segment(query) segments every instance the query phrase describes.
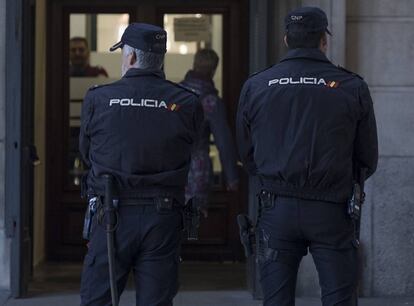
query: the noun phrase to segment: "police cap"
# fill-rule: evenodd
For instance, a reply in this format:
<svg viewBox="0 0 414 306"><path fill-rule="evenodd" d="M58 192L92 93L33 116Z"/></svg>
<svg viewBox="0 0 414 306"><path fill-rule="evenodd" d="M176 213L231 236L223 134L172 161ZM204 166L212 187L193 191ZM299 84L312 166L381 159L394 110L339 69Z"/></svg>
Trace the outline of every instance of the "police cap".
<svg viewBox="0 0 414 306"><path fill-rule="evenodd" d="M307 32L318 32L323 30L327 32L327 33L331 35L331 33L328 29L328 20L326 15L324 11L317 7L303 7L296 9L289 13L285 18L285 29L288 33L290 25L302 25L302 29Z"/></svg>
<svg viewBox="0 0 414 306"><path fill-rule="evenodd" d="M167 34L165 30L157 26L149 24L141 23L131 23L125 30L121 38L121 41L117 43L110 48L110 51L113 51L119 48L121 48L126 44L136 49L148 52L159 53L161 54L166 53L166 44Z"/></svg>

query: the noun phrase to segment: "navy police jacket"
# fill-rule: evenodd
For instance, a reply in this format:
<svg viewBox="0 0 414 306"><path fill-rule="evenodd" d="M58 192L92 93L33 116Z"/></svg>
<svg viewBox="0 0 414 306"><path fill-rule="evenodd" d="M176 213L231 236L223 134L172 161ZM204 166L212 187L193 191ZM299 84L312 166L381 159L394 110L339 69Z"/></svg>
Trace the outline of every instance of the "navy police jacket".
<svg viewBox="0 0 414 306"><path fill-rule="evenodd" d="M240 158L250 174L258 176L262 189L271 191L279 195L341 203L346 201L352 194L352 183L355 178L355 169L367 168L367 177L376 171L378 156L378 148L377 133L373 105L367 85L358 75L333 65L319 49L294 49L289 51L286 57L278 64L249 78L245 83L240 96L237 118L237 136Z"/></svg>
<svg viewBox="0 0 414 306"><path fill-rule="evenodd" d="M108 173L115 176L118 196L131 198L138 197L171 196L182 202L190 163L191 148L197 137L203 117L203 110L196 94L174 83L167 81L162 71L154 71L142 70L133 68L128 71L123 78L114 83L90 89L85 98L82 108L80 136L80 151L84 161L89 170L87 177L87 194L104 195L104 187L101 175Z"/></svg>

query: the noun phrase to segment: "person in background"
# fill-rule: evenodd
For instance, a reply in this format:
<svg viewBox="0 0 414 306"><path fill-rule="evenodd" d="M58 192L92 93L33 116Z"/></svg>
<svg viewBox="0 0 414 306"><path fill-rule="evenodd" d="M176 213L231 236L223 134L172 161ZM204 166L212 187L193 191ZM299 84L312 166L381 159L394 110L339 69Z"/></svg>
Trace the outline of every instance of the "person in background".
<svg viewBox="0 0 414 306"><path fill-rule="evenodd" d="M218 149L221 163L223 168L228 190L237 190L239 181L238 174L236 149L227 120L225 106L219 96L213 80L218 64L219 58L215 51L210 49L201 49L195 55L193 69L187 72L184 79L180 84L199 95L199 99L203 107L204 113L204 119L202 123L201 134L199 140L192 149L191 159L191 163L186 191L186 201L193 199L193 203L197 206L206 218L208 214L207 209L208 197L213 175L213 169L209 154L210 152L210 135L212 134L216 145Z"/></svg>
<svg viewBox="0 0 414 306"><path fill-rule="evenodd" d="M109 77L106 71L103 67L97 66L90 66L90 52L88 42L86 38L82 37L74 37L70 39L70 77L98 77L100 76L105 77Z"/></svg>

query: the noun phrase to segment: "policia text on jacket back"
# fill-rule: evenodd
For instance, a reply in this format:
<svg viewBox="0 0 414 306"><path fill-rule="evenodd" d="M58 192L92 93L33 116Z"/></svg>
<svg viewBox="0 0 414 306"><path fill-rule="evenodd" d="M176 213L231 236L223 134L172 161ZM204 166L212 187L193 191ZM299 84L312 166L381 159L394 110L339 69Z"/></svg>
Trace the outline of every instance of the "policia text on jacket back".
<svg viewBox="0 0 414 306"><path fill-rule="evenodd" d="M105 193L102 175L109 174L114 178L114 201L117 219L114 230L115 260L115 275L118 292L122 293L130 270L134 273L136 292L136 306L163 306L172 305L172 300L178 290L177 275L182 224L182 207L190 160L190 150L199 132L199 123L203 121L203 111L196 95L182 87L166 80L161 69L166 51L166 32L162 29L148 24L131 24L125 31L120 42L110 49L122 48L122 79L112 84L93 88L87 94L82 109L80 143L80 149L85 162L90 168L86 178L87 194L93 207L94 214L89 233L90 239L88 252L85 258L81 284L81 306L112 306L104 223L107 216L101 207Z"/></svg>
<svg viewBox="0 0 414 306"><path fill-rule="evenodd" d="M244 165L250 174L258 177L261 184L261 192L259 196L259 215L256 226L257 257L260 268L260 279L264 294L264 305L281 306L294 306L295 287L298 268L301 259L309 250L313 257L319 276L323 306L344 305L357 305L357 250L358 246L354 222L347 213L347 203L352 196L353 182L362 168L368 178L376 170L378 155L376 126L372 101L366 83L357 75L335 66L326 58L328 25L325 13L318 8L304 7L291 12L285 19L286 29L285 42L289 48L286 57L278 64L249 78L242 89L237 116L237 128L239 152Z"/></svg>

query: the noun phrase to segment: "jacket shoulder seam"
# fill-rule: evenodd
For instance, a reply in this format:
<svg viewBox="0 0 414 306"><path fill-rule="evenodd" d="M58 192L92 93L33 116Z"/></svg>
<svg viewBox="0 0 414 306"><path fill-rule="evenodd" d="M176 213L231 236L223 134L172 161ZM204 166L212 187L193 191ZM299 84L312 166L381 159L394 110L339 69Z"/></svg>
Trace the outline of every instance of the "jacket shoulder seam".
<svg viewBox="0 0 414 306"><path fill-rule="evenodd" d="M172 85L186 91L187 92L193 95L197 98L199 98L200 95L196 93L197 92L191 90L180 84L173 82L169 80L164 80L166 81Z"/></svg>
<svg viewBox="0 0 414 306"><path fill-rule="evenodd" d="M358 74L347 69L339 65L337 66L335 66L339 69L347 73L359 78L359 79L364 80L363 77Z"/></svg>

